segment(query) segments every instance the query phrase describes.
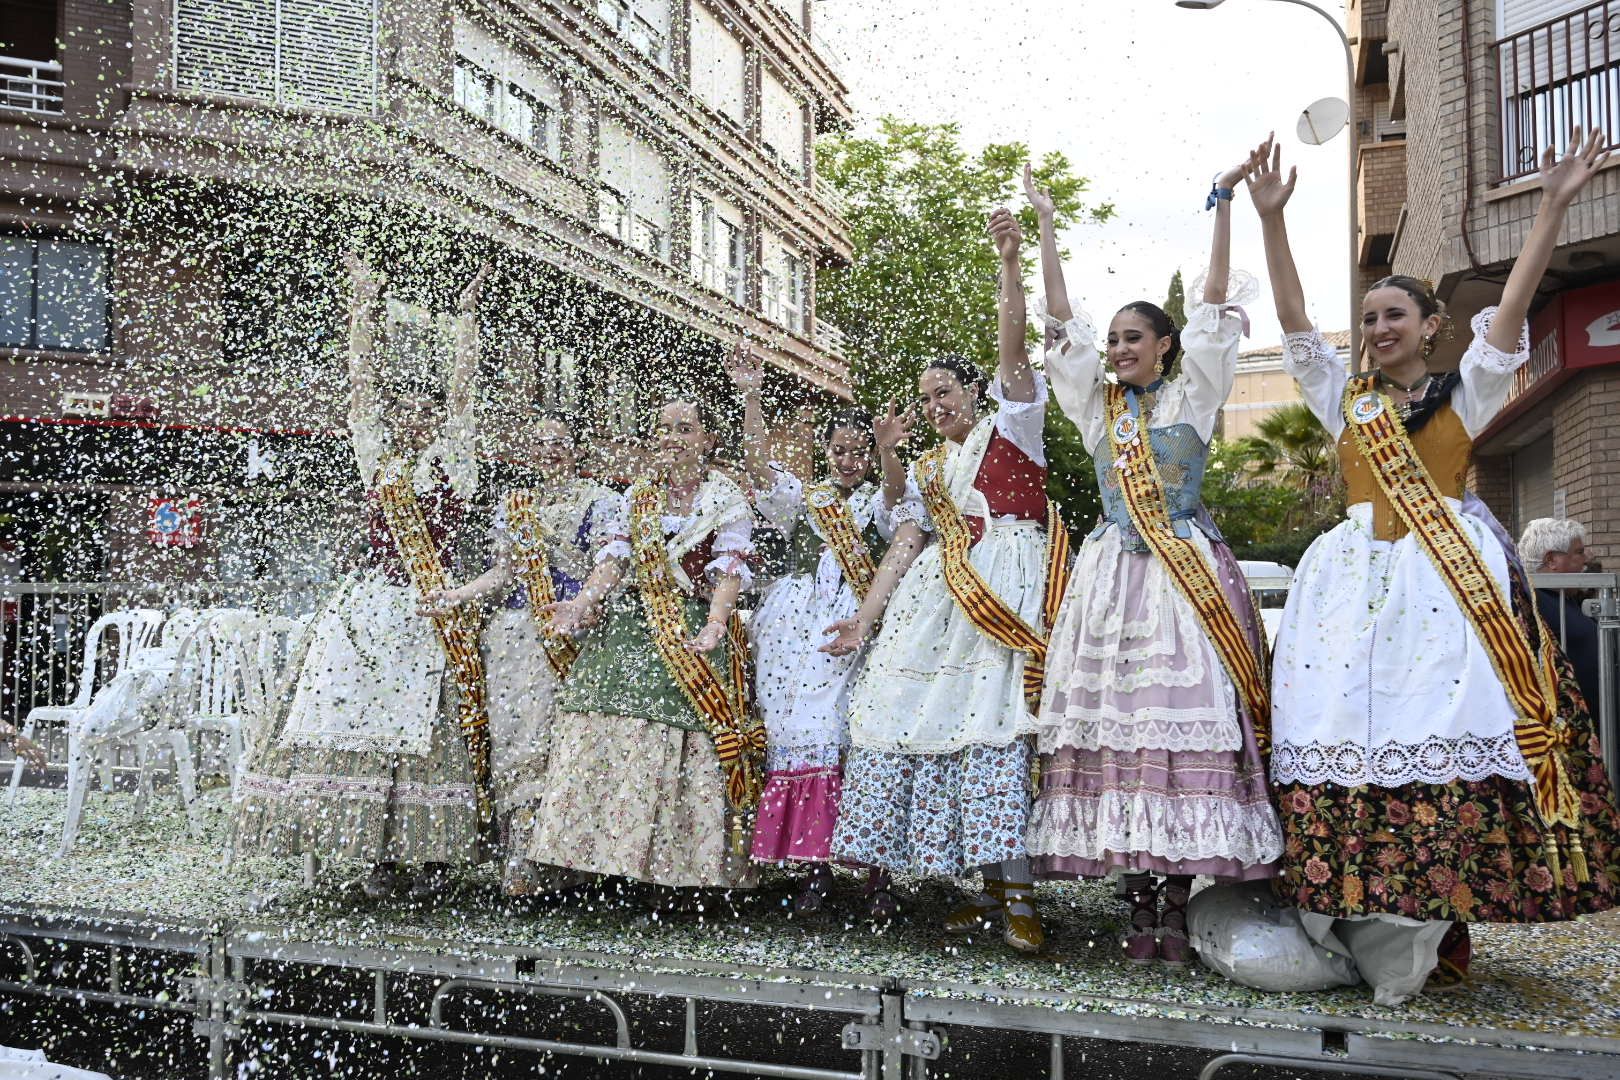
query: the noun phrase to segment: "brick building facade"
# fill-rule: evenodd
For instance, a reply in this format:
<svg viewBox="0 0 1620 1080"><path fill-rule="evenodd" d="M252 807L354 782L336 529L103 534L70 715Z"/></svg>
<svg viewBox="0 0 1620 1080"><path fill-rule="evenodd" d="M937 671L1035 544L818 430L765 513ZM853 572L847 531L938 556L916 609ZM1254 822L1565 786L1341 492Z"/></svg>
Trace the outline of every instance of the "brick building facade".
<svg viewBox="0 0 1620 1080"><path fill-rule="evenodd" d="M1364 284L1392 271L1432 279L1455 319L1455 336L1436 353L1437 367L1454 367L1471 336L1468 321L1496 297L1540 205L1535 154L1550 141L1564 149L1571 126L1620 125L1620 4L1539 0L1351 0L1349 29L1356 46L1361 149L1357 193L1362 225L1358 252ZM1620 158L1612 159L1572 207L1531 317L1532 354L1503 413L1476 442L1474 487L1515 533L1531 518L1559 514L1584 522L1593 553L1613 565L1620 555L1620 282Z"/></svg>
<svg viewBox="0 0 1620 1080"><path fill-rule="evenodd" d="M767 356L782 457L806 457L813 409L850 394L838 331L815 316L816 270L849 261L848 227L813 169L816 131L848 122L844 85L812 32L809 0L64 0L0 1L0 539L31 578L256 577L301 573L329 556L325 538L357 512L358 486L343 437L344 248L354 244L390 273L388 329L437 349L455 292L485 259L497 268L480 314L484 447L492 478L523 470L525 425L542 409L568 413L593 449L598 472L625 472L647 407L672 386L718 387L721 354L743 333ZM162 493L200 494L210 526L196 548L159 550L144 537L151 497Z"/></svg>

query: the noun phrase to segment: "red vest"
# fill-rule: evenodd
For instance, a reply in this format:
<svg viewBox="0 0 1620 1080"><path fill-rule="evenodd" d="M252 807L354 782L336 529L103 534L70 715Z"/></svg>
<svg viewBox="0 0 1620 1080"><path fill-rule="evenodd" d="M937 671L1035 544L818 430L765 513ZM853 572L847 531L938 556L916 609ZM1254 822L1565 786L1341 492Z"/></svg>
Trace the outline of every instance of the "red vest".
<svg viewBox="0 0 1620 1080"><path fill-rule="evenodd" d="M1046 487L1048 469L1037 463L998 431L993 433L981 462L974 485L985 497L991 517L1012 517L1045 523L1047 502ZM984 530L984 522L974 515L966 518L974 544L981 540Z"/></svg>

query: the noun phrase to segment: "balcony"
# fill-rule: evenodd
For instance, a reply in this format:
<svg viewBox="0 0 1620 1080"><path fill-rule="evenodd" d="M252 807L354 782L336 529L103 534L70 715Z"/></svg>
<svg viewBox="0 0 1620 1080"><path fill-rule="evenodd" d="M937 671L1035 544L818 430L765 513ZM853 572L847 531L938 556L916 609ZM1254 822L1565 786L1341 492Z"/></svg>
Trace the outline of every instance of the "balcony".
<svg viewBox="0 0 1620 1080"><path fill-rule="evenodd" d="M62 79L62 68L60 62L32 60L0 55L0 108L16 110L37 114L58 115L63 114L63 93L66 84Z"/></svg>
<svg viewBox="0 0 1620 1080"><path fill-rule="evenodd" d="M1381 47L1388 37L1387 26L1388 0L1347 0L1347 35L1351 41L1355 59L1357 86L1380 84L1388 80L1388 61Z"/></svg>
<svg viewBox="0 0 1620 1080"><path fill-rule="evenodd" d="M1611 147L1620 139L1620 0L1604 0L1546 22L1519 29L1497 41L1492 50L1501 92L1501 150L1499 183L1507 184L1536 174L1540 152L1550 146L1563 153L1573 127L1606 131Z"/></svg>
<svg viewBox="0 0 1620 1080"><path fill-rule="evenodd" d="M1356 194L1359 227L1358 260L1361 266L1378 266L1387 263L1402 209L1406 201L1406 180L1407 176L1406 141L1401 139L1361 145L1359 153Z"/></svg>
<svg viewBox="0 0 1620 1080"><path fill-rule="evenodd" d="M814 322L814 343L819 349L840 360L847 360L846 341L842 328L818 318Z"/></svg>

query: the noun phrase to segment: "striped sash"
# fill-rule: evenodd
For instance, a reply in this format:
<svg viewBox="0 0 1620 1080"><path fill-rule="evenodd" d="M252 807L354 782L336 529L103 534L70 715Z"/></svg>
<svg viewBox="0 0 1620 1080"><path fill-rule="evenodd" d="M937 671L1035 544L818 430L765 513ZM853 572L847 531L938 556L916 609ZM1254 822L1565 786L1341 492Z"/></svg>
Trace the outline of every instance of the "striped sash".
<svg viewBox="0 0 1620 1080"><path fill-rule="evenodd" d="M727 800L734 812L734 842L740 837L735 828L742 815L757 806L763 781L766 734L747 697L747 644L740 619L734 612L727 627L730 656L730 686L724 685L707 658L684 647L689 635L683 608L683 595L677 585L661 526L666 497L662 485L642 479L632 488L630 529L639 592L652 637L669 674L702 721L711 738L727 782Z"/></svg>
<svg viewBox="0 0 1620 1080"><path fill-rule="evenodd" d="M518 576L525 586L531 613L539 628L548 661L559 679L566 677L579 649L573 640L553 634L545 608L557 600L545 545L546 532L536 511L533 493L525 488L506 492L504 507L513 540L513 556Z"/></svg>
<svg viewBox="0 0 1620 1080"><path fill-rule="evenodd" d="M493 823L489 730L484 668L479 650L479 618L470 608L459 608L451 613L431 619L458 691L458 720L474 774L477 807L480 825L487 828ZM447 575L416 496L409 472L398 459L391 459L379 471L378 500L397 551L419 598L447 586Z"/></svg>
<svg viewBox="0 0 1620 1080"><path fill-rule="evenodd" d="M918 459L916 471L923 500L939 537L944 580L958 607L979 631L1003 646L1026 654L1023 680L1025 697L1031 708L1037 708L1043 686L1047 636L1029 625L995 593L968 559L973 540L965 519L950 494L945 479L946 444L941 444ZM1068 535L1055 502L1047 500L1045 587L1042 610L1044 627L1051 628L1066 589L1070 567Z"/></svg>
<svg viewBox="0 0 1620 1080"><path fill-rule="evenodd" d="M854 592L858 602L864 602L876 573L876 566L861 536L847 500L832 482L823 482L809 486L805 493L807 510L814 521L819 535L825 540L838 562L844 577Z"/></svg>
<svg viewBox="0 0 1620 1080"><path fill-rule="evenodd" d="M1263 753L1269 750L1270 726L1269 676L1265 654L1256 651L1222 590L1214 570L1191 539L1177 536L1169 515L1163 483L1149 439L1140 417L1130 411L1126 388L1114 382L1107 387L1110 439L1120 486L1133 526L1156 556L1180 594L1189 603L1250 716L1257 744Z"/></svg>
<svg viewBox="0 0 1620 1080"><path fill-rule="evenodd" d="M1569 777L1565 750L1571 734L1565 721L1558 717L1551 635L1540 625L1541 650L1537 655L1455 512L1445 502L1387 396L1378 391L1373 375L1349 379L1342 402L1343 414L1359 450L1391 505L1395 508L1476 631L1516 713L1515 738L1533 777L1537 808L1544 830L1549 864L1560 881L1557 825L1565 828L1571 863L1579 882L1590 879L1580 841L1580 799Z"/></svg>

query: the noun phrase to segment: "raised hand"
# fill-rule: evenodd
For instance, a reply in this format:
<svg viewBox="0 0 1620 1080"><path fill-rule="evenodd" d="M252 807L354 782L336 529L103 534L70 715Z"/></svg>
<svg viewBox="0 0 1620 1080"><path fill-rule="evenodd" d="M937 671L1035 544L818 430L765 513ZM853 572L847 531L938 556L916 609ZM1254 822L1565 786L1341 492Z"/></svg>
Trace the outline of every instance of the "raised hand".
<svg viewBox="0 0 1620 1080"><path fill-rule="evenodd" d="M1567 207L1608 159L1610 151L1604 150L1606 138L1602 131L1594 130L1587 134L1583 142L1583 130L1577 126L1572 132L1569 151L1560 159L1554 147L1547 147L1542 156L1541 177L1544 198Z"/></svg>
<svg viewBox="0 0 1620 1080"><path fill-rule="evenodd" d="M702 629L684 644L686 649L695 653L708 653L718 646L724 638L726 629L721 623L710 621L705 624Z"/></svg>
<svg viewBox="0 0 1620 1080"><path fill-rule="evenodd" d="M723 364L725 373L739 392L745 394L760 390L764 380L764 362L762 357L754 353L750 342L745 338L739 340L732 352L728 354Z"/></svg>
<svg viewBox="0 0 1620 1080"><path fill-rule="evenodd" d="M866 639L869 629L858 616L832 623L822 633L833 635L832 639L819 647L819 651L836 656L848 655L858 650Z"/></svg>
<svg viewBox="0 0 1620 1080"><path fill-rule="evenodd" d="M1021 232L1016 220L1007 208L998 208L990 217L988 229L998 254L1004 263L1017 262L1021 247Z"/></svg>
<svg viewBox="0 0 1620 1080"><path fill-rule="evenodd" d="M1035 180L1031 164L1026 162L1023 175L1023 185L1027 200L1041 219L1051 218L1055 213L1055 203L1049 192L1037 186Z"/></svg>
<svg viewBox="0 0 1620 1080"><path fill-rule="evenodd" d="M458 299L458 310L462 312L469 312L475 309L487 280L492 271L492 264L486 260L480 267L475 275L461 293Z"/></svg>
<svg viewBox="0 0 1620 1080"><path fill-rule="evenodd" d="M1234 189L1240 181L1244 180L1251 170L1251 164L1257 161L1263 162L1270 158L1274 149L1275 137L1274 132L1268 134L1267 139L1245 157L1243 161L1227 169L1215 180L1219 187Z"/></svg>
<svg viewBox="0 0 1620 1080"><path fill-rule="evenodd" d="M1291 166L1285 183L1281 171L1280 147L1274 145L1270 139L1250 157L1246 165L1245 181L1251 201L1260 217L1280 215L1292 195L1297 179L1297 168ZM1260 152L1269 146L1271 153L1267 155Z"/></svg>
<svg viewBox="0 0 1620 1080"><path fill-rule="evenodd" d="M907 442L916 419L916 407L912 406L897 412L895 402L891 399L887 404L885 411L873 420L873 435L876 448L881 452L894 450Z"/></svg>

